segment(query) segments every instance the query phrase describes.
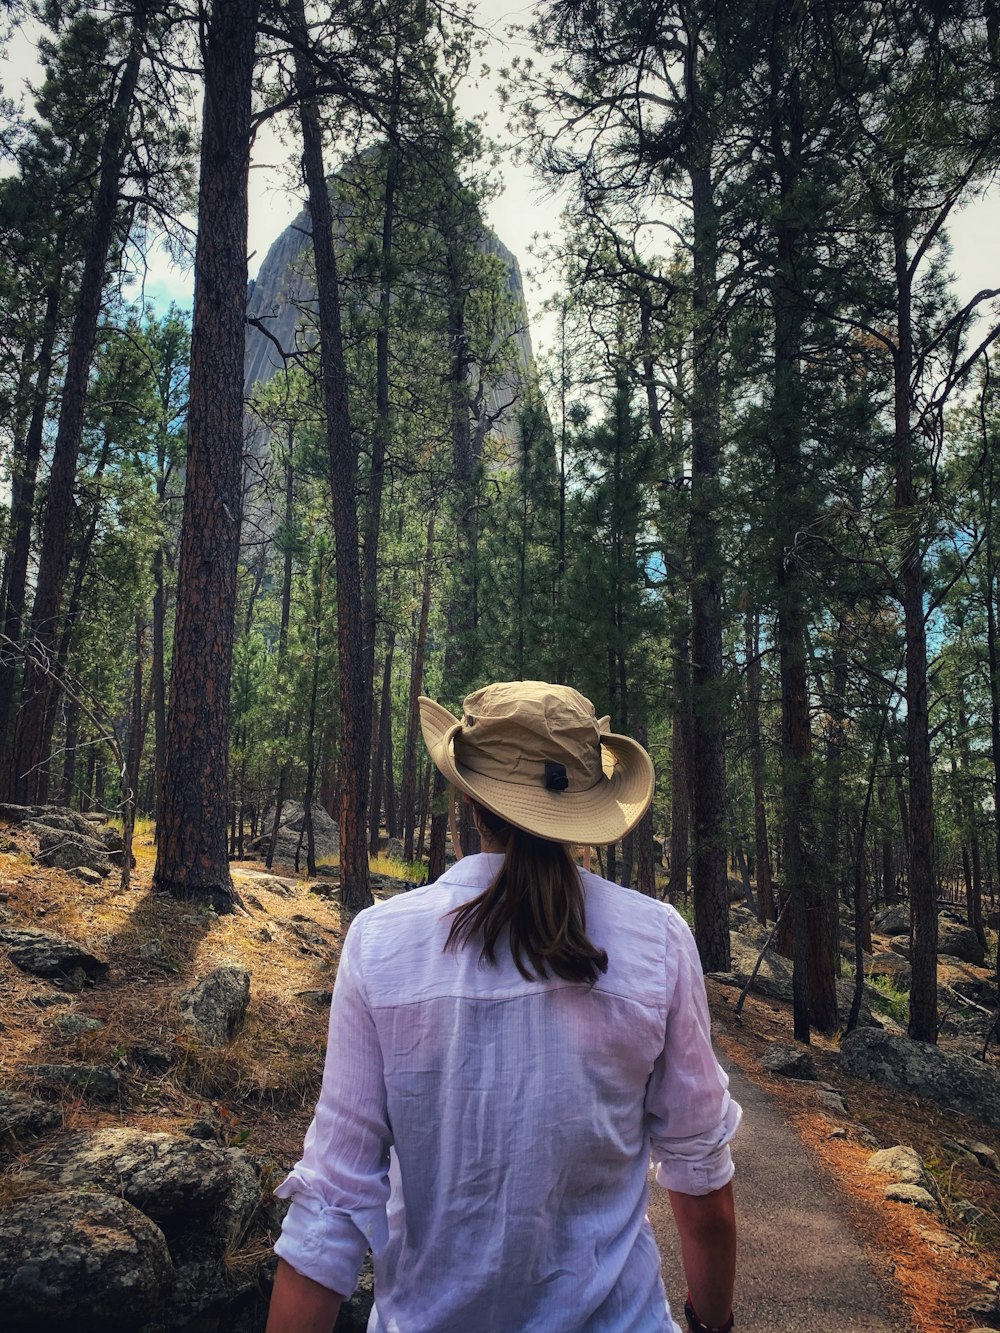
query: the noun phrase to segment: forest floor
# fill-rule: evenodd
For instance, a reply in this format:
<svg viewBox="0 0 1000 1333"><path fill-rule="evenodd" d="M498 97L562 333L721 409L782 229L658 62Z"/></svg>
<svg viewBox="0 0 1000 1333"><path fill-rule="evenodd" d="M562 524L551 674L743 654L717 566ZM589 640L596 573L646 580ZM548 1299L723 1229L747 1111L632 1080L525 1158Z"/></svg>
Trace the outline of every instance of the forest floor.
<svg viewBox="0 0 1000 1333"><path fill-rule="evenodd" d="M838 1089L848 1110L847 1118L818 1106L814 1087L767 1072L760 1061L770 1043L791 1041L791 1006L749 995L739 1019L734 1014L738 991L708 982L716 1045L724 1062L737 1066L745 1078L764 1091L776 1111L805 1146L814 1161L844 1202L847 1221L866 1249L892 1300L904 1307L917 1333L967 1333L972 1327L1000 1327L1000 1320L974 1313L974 1304L1000 1276L1000 1178L947 1145L959 1138L985 1143L1000 1153L1000 1134L976 1121L949 1112L924 1099L891 1092L877 1084L845 1075L839 1067L837 1041L813 1034L811 1050L819 1079ZM883 1198L887 1178L866 1169L872 1151L900 1143L915 1148L937 1185L943 1204L943 1218ZM975 1226L962 1222L959 1201L971 1203L983 1216ZM793 1250L798 1239L789 1234L786 1241Z"/></svg>
<svg viewBox="0 0 1000 1333"><path fill-rule="evenodd" d="M347 924L327 879L317 882L265 876L259 863L233 865L246 911L224 917L152 893L153 848L148 834L138 837L132 887L121 894L114 875L95 886L84 885L71 873L39 867L32 859L31 835L11 827L0 845L0 905L15 923L66 935L108 960L110 968L102 982L54 1002L51 983L19 971L0 949L0 991L5 998L0 1028L0 1086L8 1091L39 1090L31 1065L77 1061L116 1068L120 1079L120 1103L105 1107L66 1093L59 1102L62 1130L124 1125L176 1133L206 1116L216 1122L220 1141L242 1147L259 1164L266 1185L276 1185L298 1156L318 1090L328 1015L327 1000ZM966 1333L975 1325L1000 1327L968 1316L970 1294L1000 1274L1000 1192L996 1176L947 1149L947 1139L981 1140L1000 1152L1000 1135L923 1102L844 1076L837 1066L836 1042L818 1038L812 1046L819 1076L843 1092L848 1119L818 1109L814 1090L762 1071L759 1059L770 1042L792 1040L789 1006L750 996L739 1020L733 1015L737 991L708 982L720 1054L766 1091L773 1105L848 1202L852 1226L881 1258L920 1333ZM177 1018L177 994L195 978L222 964L240 964L251 973L251 1001L243 1029L225 1048L207 1049L185 1037ZM865 1171L871 1150L901 1142L912 1145L930 1167L949 1212L943 1222L881 1197L886 1180ZM26 1191L17 1182L43 1141L22 1145L0 1163L0 1206ZM233 1268L258 1269L274 1241L263 1219L243 1248L229 1258ZM102 1028L78 1036L63 1033L58 1018L71 1010L101 1021ZM966 1199L984 1215L975 1229L962 1223L952 1204ZM163 1054L164 1071L150 1073L149 1050Z"/></svg>

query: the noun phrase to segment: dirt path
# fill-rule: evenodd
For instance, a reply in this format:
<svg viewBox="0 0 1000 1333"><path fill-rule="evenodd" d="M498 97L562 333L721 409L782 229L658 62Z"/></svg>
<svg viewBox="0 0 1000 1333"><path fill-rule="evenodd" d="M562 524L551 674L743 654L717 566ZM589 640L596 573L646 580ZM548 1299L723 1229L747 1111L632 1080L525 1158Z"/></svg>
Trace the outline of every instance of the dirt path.
<svg viewBox="0 0 1000 1333"><path fill-rule="evenodd" d="M905 1314L896 1307L851 1226L844 1203L825 1180L775 1102L730 1067L731 1090L744 1109L744 1120L734 1150L737 1168L736 1191L740 1230L735 1314L738 1333L906 1333L914 1328ZM666 1193L654 1184L651 1188L649 1215L663 1256L665 1283L675 1318L683 1320L684 1281L678 1255L672 1218Z"/></svg>

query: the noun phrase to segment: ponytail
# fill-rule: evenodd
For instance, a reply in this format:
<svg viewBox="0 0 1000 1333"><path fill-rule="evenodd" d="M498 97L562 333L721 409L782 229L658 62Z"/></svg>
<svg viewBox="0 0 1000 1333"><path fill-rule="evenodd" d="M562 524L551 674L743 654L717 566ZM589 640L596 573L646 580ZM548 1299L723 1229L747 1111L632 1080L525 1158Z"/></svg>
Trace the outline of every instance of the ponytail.
<svg viewBox="0 0 1000 1333"><path fill-rule="evenodd" d="M525 980L548 979L549 971L566 980L593 984L608 967L607 952L596 947L586 935L585 898L579 871L564 845L517 829L478 803L473 803L478 823L504 848L504 862L495 879L479 896L455 909L445 949L481 943L480 961L496 966L496 945L506 933L516 967Z"/></svg>

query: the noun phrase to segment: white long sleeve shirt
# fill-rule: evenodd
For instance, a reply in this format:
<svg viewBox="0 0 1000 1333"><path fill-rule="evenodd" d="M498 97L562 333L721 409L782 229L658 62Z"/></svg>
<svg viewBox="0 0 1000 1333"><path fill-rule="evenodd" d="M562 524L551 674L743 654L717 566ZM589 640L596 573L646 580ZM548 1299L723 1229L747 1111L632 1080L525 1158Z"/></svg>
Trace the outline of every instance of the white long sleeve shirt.
<svg viewBox="0 0 1000 1333"><path fill-rule="evenodd" d="M729 1148L741 1114L712 1050L704 983L693 938L682 918L670 907L584 872L587 934L608 953L609 969L592 987L555 978L525 982L506 949L498 949L498 966L481 965L475 947L444 952L452 909L482 891L500 868L501 856L483 853L460 860L437 883L360 913L345 939L334 993L322 1090L301 1160L275 1193L292 1201L275 1251L299 1272L346 1296L353 1291L368 1247L375 1257L375 1302L368 1333L679 1333L667 1306L656 1245L647 1219L647 1168L652 1154L659 1184L691 1195L723 1187L734 1173Z"/></svg>

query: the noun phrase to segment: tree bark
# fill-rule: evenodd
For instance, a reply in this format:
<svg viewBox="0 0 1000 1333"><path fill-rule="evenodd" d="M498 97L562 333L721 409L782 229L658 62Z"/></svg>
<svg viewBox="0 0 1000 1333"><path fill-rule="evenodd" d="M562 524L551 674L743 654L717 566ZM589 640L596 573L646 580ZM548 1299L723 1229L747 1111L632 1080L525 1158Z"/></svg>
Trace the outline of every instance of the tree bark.
<svg viewBox="0 0 1000 1333"><path fill-rule="evenodd" d="M369 826L369 851L373 856L379 852L379 840L388 744L391 730L391 683L394 642L391 630L384 663L381 695L377 720L377 733L372 768L372 779Z"/></svg>
<svg viewBox="0 0 1000 1333"><path fill-rule="evenodd" d="M718 217L711 163L711 143L699 143L690 174L693 218L692 449L691 497L690 501L692 733L689 773L693 827L692 884L694 907L694 931L704 971L730 970L729 910L726 874L722 606L722 548L718 518L721 445L719 345L716 324L718 289ZM701 104L696 85L695 56L691 56L689 99L697 115Z"/></svg>
<svg viewBox="0 0 1000 1333"><path fill-rule="evenodd" d="M416 637L412 654L407 727L403 764L402 790L400 802L404 851L404 859L409 862L414 861L414 827L416 820L417 739L419 732L419 696L422 690L424 661L430 606L435 518L433 513L428 521L421 604Z"/></svg>
<svg viewBox="0 0 1000 1333"><path fill-rule="evenodd" d="M51 736L51 716L58 684L50 668L60 629L60 603L69 566L76 469L83 429L86 394L95 345L108 260L116 222L135 91L142 61L148 21L146 4L135 5L129 41L101 150L99 180L68 350L57 433L48 480L42 540L30 628L31 652L27 658L15 742L15 799L24 804L45 803L48 790L48 743Z"/></svg>
<svg viewBox="0 0 1000 1333"><path fill-rule="evenodd" d="M230 876L227 848L230 697L242 484L243 422L243 366L246 292L247 204L252 93L258 0L215 0L207 24L204 61L205 86L190 379L189 437L161 814L153 887L179 898L211 902L221 912L240 904Z"/></svg>
<svg viewBox="0 0 1000 1333"><path fill-rule="evenodd" d="M302 165L307 190L315 268L321 368L332 501L336 573L339 679L340 775L339 825L342 903L351 913L371 905L367 844L368 758L372 704L372 678L365 671L365 643L357 628L363 625L361 573L357 503L358 455L351 424L342 331L339 281L333 233L333 221L323 159L323 139L314 71L305 53L296 53L296 83L301 99L299 113L303 147ZM292 0L289 11L302 48L309 42L303 0Z"/></svg>
<svg viewBox="0 0 1000 1333"><path fill-rule="evenodd" d="M910 1010L908 1032L913 1039L935 1044L937 1037L937 877L933 811L922 540L923 534L913 477L913 447L911 416L911 384L913 369L912 314L912 274L908 252L911 219L901 201L904 195L903 167L897 167L893 180L897 204L893 227L897 309L897 340L893 358L894 387L895 509L903 540L901 592L906 644L907 753L909 777L909 826L908 871L912 926Z"/></svg>
<svg viewBox="0 0 1000 1333"><path fill-rule="evenodd" d="M38 469L41 458L62 286L61 269L48 288L39 348L31 414L22 452L14 456L11 477L11 498L10 519L12 535L8 558L5 564L5 583L1 629L4 639L0 659L0 800L14 790L10 731L13 717L16 665L16 648L20 645L24 614Z"/></svg>
<svg viewBox="0 0 1000 1333"><path fill-rule="evenodd" d="M691 802L689 775L690 734L692 724L690 694L690 668L687 632L681 631L673 637L673 683L674 705L671 740L671 798L670 857L668 893L671 902L686 901L688 890L689 850L689 829Z"/></svg>
<svg viewBox="0 0 1000 1333"><path fill-rule="evenodd" d="M773 891L765 798L764 759L760 713L762 693L762 682L759 614L749 609L746 614L745 629L747 684L747 719L750 769L753 792L754 830L754 863L757 891L757 909L761 922L773 921L776 917Z"/></svg>

